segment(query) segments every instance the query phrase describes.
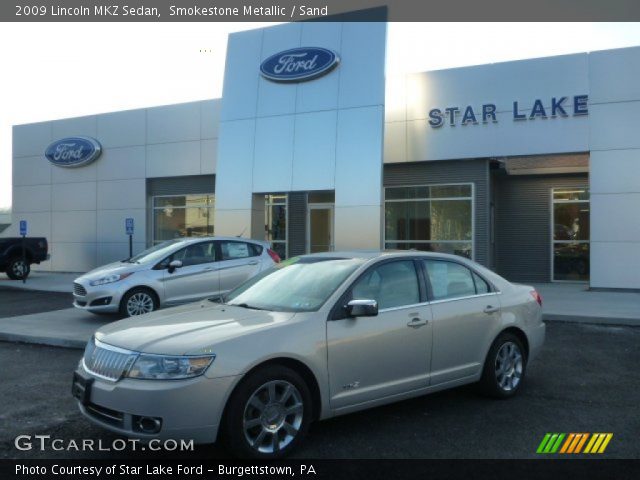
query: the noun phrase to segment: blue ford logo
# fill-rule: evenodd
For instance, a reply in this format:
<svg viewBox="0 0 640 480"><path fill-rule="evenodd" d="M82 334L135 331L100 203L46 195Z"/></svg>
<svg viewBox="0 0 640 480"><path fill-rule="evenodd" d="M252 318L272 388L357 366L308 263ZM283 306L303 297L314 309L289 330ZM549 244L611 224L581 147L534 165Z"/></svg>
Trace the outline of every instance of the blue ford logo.
<svg viewBox="0 0 640 480"><path fill-rule="evenodd" d="M50 144L45 151L45 156L52 164L63 167L78 167L89 164L98 158L101 153L102 148L99 142L93 138L78 136L76 137L70 137L58 140Z"/></svg>
<svg viewBox="0 0 640 480"><path fill-rule="evenodd" d="M302 47L283 51L271 56L261 63L260 67L261 73L267 79L278 82L298 82L310 80L321 76L329 72L336 67L339 62L339 56L334 52L325 48L315 47Z"/></svg>

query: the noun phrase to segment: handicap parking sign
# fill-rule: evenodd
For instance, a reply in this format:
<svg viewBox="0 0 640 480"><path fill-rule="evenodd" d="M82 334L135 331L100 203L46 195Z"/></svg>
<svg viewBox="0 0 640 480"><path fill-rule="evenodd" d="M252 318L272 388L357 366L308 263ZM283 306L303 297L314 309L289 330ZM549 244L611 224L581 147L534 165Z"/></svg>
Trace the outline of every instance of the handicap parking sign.
<svg viewBox="0 0 640 480"><path fill-rule="evenodd" d="M27 234L27 221L25 220L20 220L19 225L20 235L22 236L26 236Z"/></svg>
<svg viewBox="0 0 640 480"><path fill-rule="evenodd" d="M132 218L126 218L125 221L126 234L129 235L133 235L134 233L134 219Z"/></svg>

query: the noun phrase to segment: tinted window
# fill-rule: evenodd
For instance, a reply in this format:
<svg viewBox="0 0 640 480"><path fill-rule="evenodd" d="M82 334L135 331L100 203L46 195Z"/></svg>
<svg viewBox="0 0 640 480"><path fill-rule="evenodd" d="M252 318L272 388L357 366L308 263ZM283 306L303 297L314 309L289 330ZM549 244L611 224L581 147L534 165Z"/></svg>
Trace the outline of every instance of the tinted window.
<svg viewBox="0 0 640 480"><path fill-rule="evenodd" d="M477 294L483 294L488 293L490 292L490 288L487 282L474 272L472 272L473 274L473 278L475 283L476 289Z"/></svg>
<svg viewBox="0 0 640 480"><path fill-rule="evenodd" d="M377 301L379 309L384 309L420 303L419 289L417 276L413 261L398 261L383 264L370 270L356 282L352 290L352 299L372 299Z"/></svg>
<svg viewBox="0 0 640 480"><path fill-rule="evenodd" d="M434 300L463 297L476 294L475 285L473 280L471 271L462 265L452 262L429 260L424 261L424 262L431 285Z"/></svg>
<svg viewBox="0 0 640 480"><path fill-rule="evenodd" d="M181 260L184 266L188 266L214 262L216 260L215 255L214 242L203 242L201 243L197 243L180 250L172 255L170 261L175 260Z"/></svg>
<svg viewBox="0 0 640 480"><path fill-rule="evenodd" d="M260 255L262 252L262 247L249 243L237 241L221 241L220 245L222 260L230 260L246 258Z"/></svg>

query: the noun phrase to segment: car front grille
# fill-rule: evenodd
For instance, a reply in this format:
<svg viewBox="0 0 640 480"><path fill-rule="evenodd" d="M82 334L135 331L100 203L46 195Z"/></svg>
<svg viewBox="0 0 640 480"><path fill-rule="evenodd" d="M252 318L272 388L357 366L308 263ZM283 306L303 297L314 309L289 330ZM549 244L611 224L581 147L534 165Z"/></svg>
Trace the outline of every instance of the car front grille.
<svg viewBox="0 0 640 480"><path fill-rule="evenodd" d="M120 379L131 366L137 357L137 353L129 351L101 343L92 338L86 348L83 360L85 368L89 373L109 380L116 381Z"/></svg>
<svg viewBox="0 0 640 480"><path fill-rule="evenodd" d="M75 283L73 284L74 288L74 294L80 296L86 296L87 292L85 288L85 287L78 283Z"/></svg>

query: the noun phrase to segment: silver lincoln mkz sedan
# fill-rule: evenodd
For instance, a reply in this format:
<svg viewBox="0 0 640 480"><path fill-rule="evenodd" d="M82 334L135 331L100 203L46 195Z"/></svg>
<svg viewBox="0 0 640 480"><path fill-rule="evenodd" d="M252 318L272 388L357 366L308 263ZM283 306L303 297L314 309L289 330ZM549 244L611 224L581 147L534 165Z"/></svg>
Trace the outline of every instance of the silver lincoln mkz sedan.
<svg viewBox="0 0 640 480"><path fill-rule="evenodd" d="M102 326L89 343L74 376L73 389L82 413L95 423L116 432L138 438L188 438L202 443L223 440L235 455L266 459L285 455L301 443L311 422L477 381L484 392L496 397L511 397L521 388L527 366L544 344L545 326L541 319L541 298L532 287L512 284L474 262L456 256L415 252L347 252L308 255L287 260L260 274L233 290L222 304L206 300Z"/></svg>

